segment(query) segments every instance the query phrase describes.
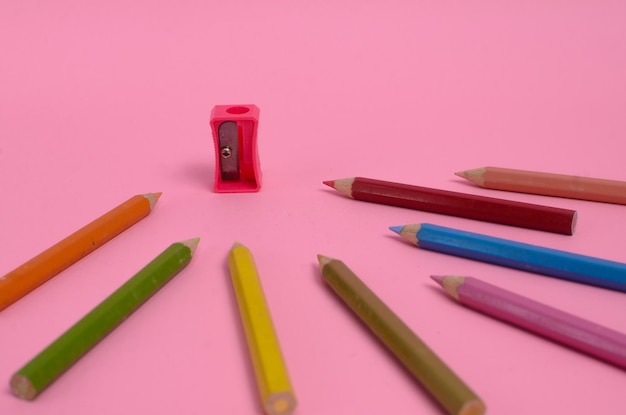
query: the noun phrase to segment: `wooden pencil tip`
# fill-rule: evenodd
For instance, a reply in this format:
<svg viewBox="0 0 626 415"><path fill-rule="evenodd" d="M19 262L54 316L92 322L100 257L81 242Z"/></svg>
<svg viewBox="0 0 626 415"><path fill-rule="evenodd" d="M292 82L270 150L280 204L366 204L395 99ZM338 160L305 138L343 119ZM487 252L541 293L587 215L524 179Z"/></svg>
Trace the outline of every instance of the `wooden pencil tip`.
<svg viewBox="0 0 626 415"><path fill-rule="evenodd" d="M446 292L455 299L459 301L459 289L464 283L466 277L454 275L448 275L444 276L431 276L431 278L441 285L445 292Z"/></svg>
<svg viewBox="0 0 626 415"><path fill-rule="evenodd" d="M239 247L246 247L243 244L237 241L236 241L232 244L231 249L231 250Z"/></svg>
<svg viewBox="0 0 626 415"><path fill-rule="evenodd" d="M151 193L143 194L142 196L146 198L148 201L150 205L150 209L152 210L156 204L158 200L162 194L162 192L157 192L155 193Z"/></svg>
<svg viewBox="0 0 626 415"><path fill-rule="evenodd" d="M319 254L317 256L319 263L320 267L322 268L327 264L333 260L334 259L329 257Z"/></svg>
<svg viewBox="0 0 626 415"><path fill-rule="evenodd" d="M398 234L404 239L413 244L418 245L418 241L417 234L421 228L421 224L410 224L402 226L393 226L389 228L389 229Z"/></svg>
<svg viewBox="0 0 626 415"><path fill-rule="evenodd" d="M194 254L199 243L200 239L199 237L195 238L179 242L183 244L186 246L190 249L192 255Z"/></svg>
<svg viewBox="0 0 626 415"><path fill-rule="evenodd" d="M341 194L352 198L352 185L356 179L353 178L347 178L343 179L340 179L325 181L323 183L331 187Z"/></svg>
<svg viewBox="0 0 626 415"><path fill-rule="evenodd" d="M466 172L462 171L460 172L455 172L454 174L457 176L461 177L465 179L467 179L467 175Z"/></svg>
<svg viewBox="0 0 626 415"><path fill-rule="evenodd" d="M443 285L443 281L444 283L445 276L439 275L431 275L431 279L432 279L440 285L444 286Z"/></svg>
<svg viewBox="0 0 626 415"><path fill-rule="evenodd" d="M454 173L456 175L484 188L485 184L485 180L486 168L478 168L476 169L472 169Z"/></svg>

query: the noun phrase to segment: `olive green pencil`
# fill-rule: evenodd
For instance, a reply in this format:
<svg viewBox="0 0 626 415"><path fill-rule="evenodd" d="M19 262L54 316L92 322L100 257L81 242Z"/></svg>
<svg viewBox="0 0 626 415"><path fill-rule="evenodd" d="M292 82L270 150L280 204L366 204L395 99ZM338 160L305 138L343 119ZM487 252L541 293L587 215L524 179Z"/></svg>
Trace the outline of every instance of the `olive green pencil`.
<svg viewBox="0 0 626 415"><path fill-rule="evenodd" d="M190 262L199 241L199 238L175 243L170 246L58 338L13 375L10 381L12 393L21 399L32 400L116 327L169 281Z"/></svg>
<svg viewBox="0 0 626 415"><path fill-rule="evenodd" d="M333 290L368 327L393 353L443 408L451 415L481 415L485 413L485 405L429 347L380 299L340 260L318 255L319 262L323 279Z"/></svg>

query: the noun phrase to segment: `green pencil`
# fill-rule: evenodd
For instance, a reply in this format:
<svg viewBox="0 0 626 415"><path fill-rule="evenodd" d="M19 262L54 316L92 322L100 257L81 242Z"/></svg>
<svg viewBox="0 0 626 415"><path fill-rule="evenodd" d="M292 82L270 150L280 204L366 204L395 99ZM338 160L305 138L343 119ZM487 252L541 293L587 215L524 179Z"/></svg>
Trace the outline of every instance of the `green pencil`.
<svg viewBox="0 0 626 415"><path fill-rule="evenodd" d="M22 399L32 400L116 327L170 280L189 263L198 244L199 238L175 243L170 246L58 338L11 377L10 384L13 394Z"/></svg>

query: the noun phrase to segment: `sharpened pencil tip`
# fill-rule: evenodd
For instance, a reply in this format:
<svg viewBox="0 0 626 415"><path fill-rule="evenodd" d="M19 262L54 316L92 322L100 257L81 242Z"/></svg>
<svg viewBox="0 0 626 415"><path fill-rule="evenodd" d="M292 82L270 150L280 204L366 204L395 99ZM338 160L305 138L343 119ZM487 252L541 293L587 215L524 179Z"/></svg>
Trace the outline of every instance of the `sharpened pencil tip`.
<svg viewBox="0 0 626 415"><path fill-rule="evenodd" d="M388 228L398 234L404 239L410 243L418 246L418 236L417 238L418 233L421 228L421 224L409 224L402 226L393 226Z"/></svg>
<svg viewBox="0 0 626 415"><path fill-rule="evenodd" d="M194 254L199 243L200 239L199 237L195 238L179 242L187 246L190 250L192 255Z"/></svg>
<svg viewBox="0 0 626 415"><path fill-rule="evenodd" d="M443 281L445 277L446 276L438 275L431 275L430 277L436 282L441 285L443 285Z"/></svg>
<svg viewBox="0 0 626 415"><path fill-rule="evenodd" d="M454 173L456 175L465 179L479 186L483 187L485 186L485 182L486 168L478 168L476 169L472 169Z"/></svg>
<svg viewBox="0 0 626 415"><path fill-rule="evenodd" d="M148 201L150 205L150 209L152 210L160 197L162 194L162 192L154 192L156 193L151 193L143 194L142 196L146 198Z"/></svg>
<svg viewBox="0 0 626 415"><path fill-rule="evenodd" d="M465 281L465 277L454 275L447 275L443 276L435 275L431 275L431 278L441 285L445 292L457 300L459 300L459 288L463 285Z"/></svg>
<svg viewBox="0 0 626 415"><path fill-rule="evenodd" d="M237 241L235 241L231 247L231 249L234 249L238 247L243 247L244 245Z"/></svg>
<svg viewBox="0 0 626 415"><path fill-rule="evenodd" d="M322 268L331 261L334 259L329 257L319 254L317 256L319 263L320 267Z"/></svg>
<svg viewBox="0 0 626 415"><path fill-rule="evenodd" d="M340 179L323 181L324 184L334 189L341 194L352 198L352 185L356 179L353 178L349 178L345 179Z"/></svg>
<svg viewBox="0 0 626 415"><path fill-rule="evenodd" d="M390 230L398 234L401 234L401 232L404 227L405 226L393 226L389 227Z"/></svg>

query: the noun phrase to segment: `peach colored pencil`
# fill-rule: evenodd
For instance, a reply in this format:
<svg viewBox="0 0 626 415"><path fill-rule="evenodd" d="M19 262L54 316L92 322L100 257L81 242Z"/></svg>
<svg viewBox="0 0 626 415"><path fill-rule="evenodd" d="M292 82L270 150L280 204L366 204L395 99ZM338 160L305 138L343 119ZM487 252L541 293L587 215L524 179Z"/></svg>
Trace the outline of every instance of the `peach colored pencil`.
<svg viewBox="0 0 626 415"><path fill-rule="evenodd" d="M613 180L549 173L494 167L485 167L454 173L458 176L462 177L479 186L490 189L560 197L619 204L626 205L626 182Z"/></svg>
<svg viewBox="0 0 626 415"><path fill-rule="evenodd" d="M148 215L162 193L150 193L148 194L134 196L41 253L7 274L0 277L0 311L12 304L56 275Z"/></svg>

